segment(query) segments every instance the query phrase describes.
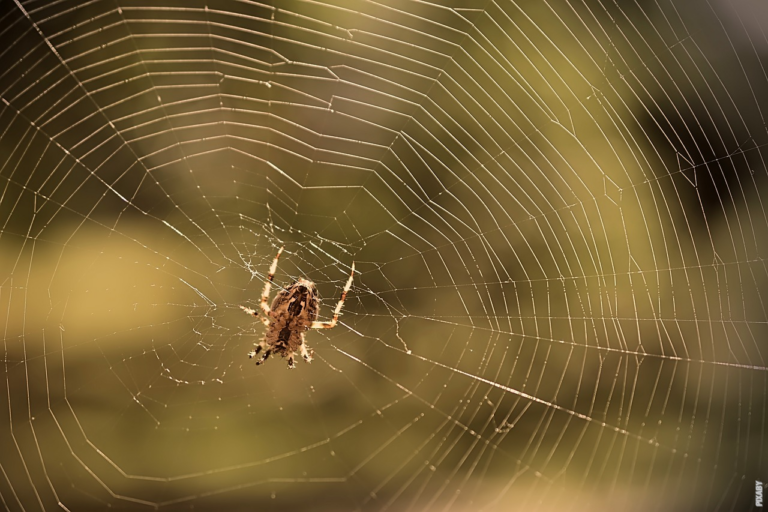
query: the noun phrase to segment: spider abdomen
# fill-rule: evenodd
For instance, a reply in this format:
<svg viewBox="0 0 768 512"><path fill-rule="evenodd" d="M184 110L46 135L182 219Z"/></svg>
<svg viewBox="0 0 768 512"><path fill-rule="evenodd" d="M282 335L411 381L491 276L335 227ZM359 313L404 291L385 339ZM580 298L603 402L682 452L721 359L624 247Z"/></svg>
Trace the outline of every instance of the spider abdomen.
<svg viewBox="0 0 768 512"><path fill-rule="evenodd" d="M304 279L300 279L277 294L272 304L270 313L271 321L265 337L265 341L268 347L272 347L274 351L280 355L285 355L291 352L298 351L303 341L302 335L318 317L318 303L316 289L313 282Z"/></svg>

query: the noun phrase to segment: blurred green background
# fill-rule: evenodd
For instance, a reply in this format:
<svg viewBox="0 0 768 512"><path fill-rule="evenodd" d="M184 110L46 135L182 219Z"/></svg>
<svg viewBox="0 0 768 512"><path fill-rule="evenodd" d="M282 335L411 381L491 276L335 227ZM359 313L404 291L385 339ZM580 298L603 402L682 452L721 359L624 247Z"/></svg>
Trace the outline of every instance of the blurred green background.
<svg viewBox="0 0 768 512"><path fill-rule="evenodd" d="M211 510L751 510L756 480L766 481L766 238L765 187L767 10L752 0L670 1L316 2L61 0L0 3L0 317L4 350L0 428L0 499L8 510L194 509ZM284 244L276 285L305 276L319 285L322 320L332 311L354 260L358 270L338 328L306 334L316 360L289 372L279 358L257 368L246 355L265 332L239 305L257 306L270 262Z"/></svg>

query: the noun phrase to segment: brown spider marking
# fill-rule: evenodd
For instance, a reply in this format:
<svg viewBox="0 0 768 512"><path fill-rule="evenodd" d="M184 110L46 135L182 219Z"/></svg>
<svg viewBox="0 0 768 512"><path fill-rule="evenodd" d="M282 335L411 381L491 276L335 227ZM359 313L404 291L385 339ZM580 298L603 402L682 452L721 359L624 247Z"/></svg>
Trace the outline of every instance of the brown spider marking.
<svg viewBox="0 0 768 512"><path fill-rule="evenodd" d="M305 340L305 331L312 329L328 329L336 326L340 312L353 281L355 267L353 262L351 272L335 310L332 320L327 322L317 321L319 307L316 286L312 281L301 278L279 292L273 300L271 307L267 305L272 283L279 259L285 247L281 247L272 263L261 297L260 308L265 315L258 318L258 311L244 306L240 306L245 312L260 319L267 329L264 339L248 354L251 359L263 351L265 352L255 364L259 365L263 363L273 354L288 358L288 369L295 369L294 353L299 352L308 364L312 361L313 351L307 347Z"/></svg>

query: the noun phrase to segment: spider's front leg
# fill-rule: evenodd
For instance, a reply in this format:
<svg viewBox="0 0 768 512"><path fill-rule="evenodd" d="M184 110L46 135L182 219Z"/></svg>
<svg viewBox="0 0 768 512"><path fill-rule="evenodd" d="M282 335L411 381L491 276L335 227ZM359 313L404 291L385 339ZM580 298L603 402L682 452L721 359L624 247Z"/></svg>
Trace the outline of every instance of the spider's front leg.
<svg viewBox="0 0 768 512"><path fill-rule="evenodd" d="M355 266L353 261L351 268L351 273L341 295L341 297L334 311L334 314L331 321L327 322L315 321L311 324L311 329L326 329L335 327L337 324L339 315L342 308L348 292L350 289L352 284L355 271Z"/></svg>
<svg viewBox="0 0 768 512"><path fill-rule="evenodd" d="M269 322L268 318L263 316L259 318L258 312L255 310L241 305L240 308L245 312L259 319L265 326L269 326Z"/></svg>
<svg viewBox="0 0 768 512"><path fill-rule="evenodd" d="M278 261L285 247L281 247L278 252L271 265L269 272L262 294L260 306L262 310L265 314L269 315L270 311L270 308L268 304L269 295L271 290L271 286L277 267Z"/></svg>

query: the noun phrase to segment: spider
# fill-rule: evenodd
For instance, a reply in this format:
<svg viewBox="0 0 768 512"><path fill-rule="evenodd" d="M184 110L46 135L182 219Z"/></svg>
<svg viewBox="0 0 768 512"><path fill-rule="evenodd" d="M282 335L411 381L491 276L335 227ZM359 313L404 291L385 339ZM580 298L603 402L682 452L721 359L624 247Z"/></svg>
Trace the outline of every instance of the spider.
<svg viewBox="0 0 768 512"><path fill-rule="evenodd" d="M294 353L298 350L306 362L310 364L314 352L306 346L304 331L311 329L328 329L337 326L339 314L352 283L355 267L353 262L352 271L347 281L335 310L332 320L328 322L317 321L319 307L316 286L312 281L301 278L279 292L274 299L270 308L267 303L279 259L285 247L281 247L271 265L261 298L260 307L265 315L259 318L267 329L265 337L248 355L251 359L264 350L264 353L255 365L263 364L273 353L288 358L288 369L295 369ZM258 311L241 305L240 309L258 318Z"/></svg>

